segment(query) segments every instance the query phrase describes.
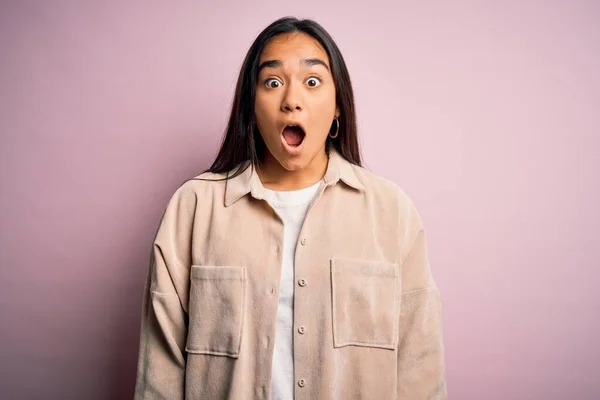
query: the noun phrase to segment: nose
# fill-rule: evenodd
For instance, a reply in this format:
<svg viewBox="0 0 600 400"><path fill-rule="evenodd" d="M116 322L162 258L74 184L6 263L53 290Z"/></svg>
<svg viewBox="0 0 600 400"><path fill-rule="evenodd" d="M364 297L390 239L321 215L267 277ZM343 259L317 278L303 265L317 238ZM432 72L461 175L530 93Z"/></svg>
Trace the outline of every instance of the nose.
<svg viewBox="0 0 600 400"><path fill-rule="evenodd" d="M283 99L282 98L281 110L285 112L299 111L302 110L300 95L300 90L299 90L293 86L295 85L291 83L287 85L287 87Z"/></svg>

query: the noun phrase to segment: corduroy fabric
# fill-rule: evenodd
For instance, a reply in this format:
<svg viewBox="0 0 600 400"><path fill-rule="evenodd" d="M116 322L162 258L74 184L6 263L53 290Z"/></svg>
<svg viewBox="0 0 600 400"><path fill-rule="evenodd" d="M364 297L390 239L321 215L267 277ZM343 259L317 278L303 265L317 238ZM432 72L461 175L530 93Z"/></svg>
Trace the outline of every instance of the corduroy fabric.
<svg viewBox="0 0 600 400"><path fill-rule="evenodd" d="M440 294L432 275L428 257L425 230L413 202L397 185L365 169L350 163L332 149L324 179L309 209L299 237L295 255L294 336L295 399L447 399L446 389ZM213 182L198 179L218 179L226 175L205 173L183 184L171 198L161 219L153 245L144 294L135 399L267 399L269 393L282 255L283 223L264 199L265 191L255 171L249 167L244 173L230 180Z"/></svg>

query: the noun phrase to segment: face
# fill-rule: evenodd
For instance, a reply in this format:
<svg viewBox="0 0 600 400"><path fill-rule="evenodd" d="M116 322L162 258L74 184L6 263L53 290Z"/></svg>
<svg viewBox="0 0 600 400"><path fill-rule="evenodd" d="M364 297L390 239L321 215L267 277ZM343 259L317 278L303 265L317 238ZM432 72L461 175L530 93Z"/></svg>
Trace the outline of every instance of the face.
<svg viewBox="0 0 600 400"><path fill-rule="evenodd" d="M259 59L259 73L256 91L255 112L258 128L272 158L288 171L298 171L304 169L316 160L325 156L326 139L335 117L339 117L339 110L336 106L335 86L327 54L317 40L303 33L296 33L276 36L265 47ZM296 125L302 128L285 128L291 125Z"/></svg>

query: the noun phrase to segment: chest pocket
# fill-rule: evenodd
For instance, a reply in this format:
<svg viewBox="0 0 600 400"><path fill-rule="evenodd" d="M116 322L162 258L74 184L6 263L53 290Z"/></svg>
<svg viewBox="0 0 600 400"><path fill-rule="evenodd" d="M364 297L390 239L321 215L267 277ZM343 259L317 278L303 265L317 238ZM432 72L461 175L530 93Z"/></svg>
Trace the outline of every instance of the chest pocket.
<svg viewBox="0 0 600 400"><path fill-rule="evenodd" d="M186 348L187 353L206 354L228 356L236 358L239 356L246 305L246 287L247 283L245 267L223 266L191 266L191 273L189 308L189 324Z"/></svg>
<svg viewBox="0 0 600 400"><path fill-rule="evenodd" d="M396 349L398 334L398 323L401 295L400 297L401 286L400 269L398 264L387 263L376 261L345 259L331 259L333 338L334 347L342 347L351 345L389 349Z"/></svg>

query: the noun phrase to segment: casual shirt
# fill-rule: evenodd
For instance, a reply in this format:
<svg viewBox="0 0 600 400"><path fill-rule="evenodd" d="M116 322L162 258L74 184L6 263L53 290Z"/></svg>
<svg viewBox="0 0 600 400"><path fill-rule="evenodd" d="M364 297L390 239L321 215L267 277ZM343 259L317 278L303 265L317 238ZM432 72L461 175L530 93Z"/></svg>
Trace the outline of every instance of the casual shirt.
<svg viewBox="0 0 600 400"><path fill-rule="evenodd" d="M396 184L347 161L336 150L331 150L325 176L307 210L294 254L293 375L295 399L446 399L446 391L440 295L431 271L422 221L412 201ZM267 194L254 168L250 166L240 175L229 180L206 181L223 178L228 174L205 173L184 183L173 195L166 208L153 243L144 296L135 399L268 399L270 391L284 252L284 222L265 199Z"/></svg>

